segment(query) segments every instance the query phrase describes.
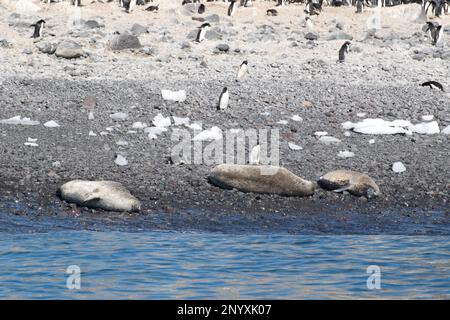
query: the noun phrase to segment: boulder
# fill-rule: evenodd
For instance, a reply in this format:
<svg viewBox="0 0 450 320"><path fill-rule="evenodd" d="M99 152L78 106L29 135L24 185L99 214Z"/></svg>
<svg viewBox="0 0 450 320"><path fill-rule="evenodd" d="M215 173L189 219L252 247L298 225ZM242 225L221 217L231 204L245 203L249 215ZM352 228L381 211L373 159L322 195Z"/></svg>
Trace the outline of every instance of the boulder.
<svg viewBox="0 0 450 320"><path fill-rule="evenodd" d="M138 37L134 35L128 34L121 34L119 35L115 35L110 41L109 45L111 50L115 50L113 51L119 50L132 49L136 49L141 47L141 44Z"/></svg>
<svg viewBox="0 0 450 320"><path fill-rule="evenodd" d="M81 45L71 40L65 40L59 44L58 45L56 49L55 54L57 57L60 57L68 59L76 58L80 57L84 55L84 51Z"/></svg>
<svg viewBox="0 0 450 320"><path fill-rule="evenodd" d="M314 194L316 183L302 179L283 167L259 165L245 165L223 164L214 168L208 178L211 183L219 187L227 189L237 189L244 192L264 193L271 194L277 194L285 196L308 196Z"/></svg>

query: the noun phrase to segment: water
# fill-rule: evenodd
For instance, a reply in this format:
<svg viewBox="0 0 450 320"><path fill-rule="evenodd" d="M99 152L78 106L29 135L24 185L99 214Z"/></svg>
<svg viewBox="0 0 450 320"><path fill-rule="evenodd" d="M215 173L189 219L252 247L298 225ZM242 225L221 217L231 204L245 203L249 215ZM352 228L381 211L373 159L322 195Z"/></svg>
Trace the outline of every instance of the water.
<svg viewBox="0 0 450 320"><path fill-rule="evenodd" d="M429 298L450 299L450 236L330 236L278 234L270 235L204 233L200 232L191 233L154 231L136 232L55 231L44 233L22 234L0 233L0 298L74 299L125 298L168 299L182 298L191 299L253 299L272 298L276 299L315 298ZM66 268L76 264L81 270L81 289L69 290L66 286L67 277ZM381 289L368 290L366 269L370 265L378 265L381 271Z"/></svg>

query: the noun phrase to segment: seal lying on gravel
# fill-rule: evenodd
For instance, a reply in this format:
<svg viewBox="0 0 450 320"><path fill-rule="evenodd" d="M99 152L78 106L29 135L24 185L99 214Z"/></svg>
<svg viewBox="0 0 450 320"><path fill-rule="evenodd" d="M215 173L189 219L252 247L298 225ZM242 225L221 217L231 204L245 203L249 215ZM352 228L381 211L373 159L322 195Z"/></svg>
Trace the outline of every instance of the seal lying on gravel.
<svg viewBox="0 0 450 320"><path fill-rule="evenodd" d="M366 175L355 171L347 170L335 170L337 171L332 171L320 177L318 181L318 185L322 188L329 191L340 192L347 191L351 194L357 196L365 196L369 198L380 195L380 190L378 186L373 179Z"/></svg>
<svg viewBox="0 0 450 320"><path fill-rule="evenodd" d="M109 211L116 211L120 212L124 211L129 212L136 212L140 211L140 203L138 199L131 195L129 191L120 183L111 181L98 181L74 180L64 184L59 188L58 195L64 200L70 203L74 203L78 205L94 209L101 209Z"/></svg>
<svg viewBox="0 0 450 320"><path fill-rule="evenodd" d="M302 179L283 167L270 166L248 165L223 164L214 168L208 178L211 183L222 188L230 189L234 188L244 192L266 193L283 195L284 196L308 196L314 194L316 183Z"/></svg>

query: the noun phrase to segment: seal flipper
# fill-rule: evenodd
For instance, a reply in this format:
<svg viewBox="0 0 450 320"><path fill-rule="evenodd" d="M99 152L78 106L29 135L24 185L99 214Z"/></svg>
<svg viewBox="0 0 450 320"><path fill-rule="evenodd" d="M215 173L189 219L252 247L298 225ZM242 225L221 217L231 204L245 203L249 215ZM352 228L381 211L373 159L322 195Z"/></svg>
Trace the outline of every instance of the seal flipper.
<svg viewBox="0 0 450 320"><path fill-rule="evenodd" d="M351 188L351 184L347 184L342 187L334 190L332 191L337 193L349 190Z"/></svg>

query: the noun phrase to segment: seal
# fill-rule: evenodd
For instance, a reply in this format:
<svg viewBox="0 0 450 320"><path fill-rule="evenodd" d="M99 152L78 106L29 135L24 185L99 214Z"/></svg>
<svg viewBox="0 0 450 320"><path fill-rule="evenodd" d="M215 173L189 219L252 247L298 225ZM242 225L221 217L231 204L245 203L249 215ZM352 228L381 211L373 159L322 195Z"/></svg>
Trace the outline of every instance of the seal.
<svg viewBox="0 0 450 320"><path fill-rule="evenodd" d="M276 166L260 165L248 165L226 164L222 164L215 167L208 178L209 182L221 188L228 189L236 189L245 192L249 192L267 194L276 194L284 196L300 196L300 197L313 195L316 187L315 183L301 178L291 172L285 168Z"/></svg>
<svg viewBox="0 0 450 320"><path fill-rule="evenodd" d="M348 170L336 170L328 173L320 177L317 182L320 187L328 191L339 192L347 191L351 194L355 196L364 196L370 198L375 196L379 196L381 193L379 188L375 181L367 175L359 172Z"/></svg>
<svg viewBox="0 0 450 320"><path fill-rule="evenodd" d="M102 209L107 211L126 212L139 212L141 206L139 200L133 196L131 194L121 183L112 181L100 181L74 180L64 184L59 188L57 193L60 198L70 203L74 203L81 206L96 209Z"/></svg>

